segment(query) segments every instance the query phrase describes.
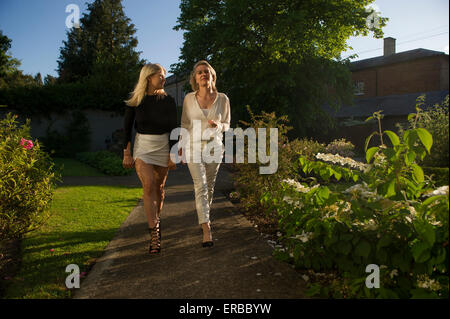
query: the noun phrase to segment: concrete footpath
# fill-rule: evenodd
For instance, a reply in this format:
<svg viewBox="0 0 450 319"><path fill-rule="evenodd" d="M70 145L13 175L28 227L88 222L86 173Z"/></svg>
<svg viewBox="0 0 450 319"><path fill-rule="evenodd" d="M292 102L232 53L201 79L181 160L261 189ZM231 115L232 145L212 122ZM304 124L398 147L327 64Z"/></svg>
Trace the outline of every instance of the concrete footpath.
<svg viewBox="0 0 450 319"><path fill-rule="evenodd" d="M264 238L252 225L226 198L222 191L231 188L230 173L223 167L219 169L211 213L212 232L215 246L206 249L201 246L202 233L197 221L192 180L186 165L179 165L176 171L170 171L166 184L166 197L161 215L162 249L160 255L148 255L149 235L147 231L147 223L142 200L132 211L104 252L74 294L76 299L95 298L195 299L256 299L260 298L281 299L292 299L305 298L305 283L299 274L287 264L276 260L272 256L272 249ZM135 175L121 180L128 185L140 185ZM102 182L96 177L97 184ZM73 179L71 184L77 184ZM121 179L117 178L118 184Z"/></svg>

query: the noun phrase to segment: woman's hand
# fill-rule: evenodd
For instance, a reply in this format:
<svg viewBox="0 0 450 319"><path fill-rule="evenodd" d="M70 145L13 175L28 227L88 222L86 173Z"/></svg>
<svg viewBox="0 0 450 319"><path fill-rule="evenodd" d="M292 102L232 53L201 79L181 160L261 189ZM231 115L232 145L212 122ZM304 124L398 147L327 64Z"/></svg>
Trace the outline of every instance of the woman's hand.
<svg viewBox="0 0 450 319"><path fill-rule="evenodd" d="M177 168L175 163L172 161L170 157L169 158L168 165L168 169L171 170L175 170Z"/></svg>
<svg viewBox="0 0 450 319"><path fill-rule="evenodd" d="M134 166L134 161L131 155L129 154L124 154L123 161L122 165L123 165L124 168L133 168Z"/></svg>
<svg viewBox="0 0 450 319"><path fill-rule="evenodd" d="M208 120L209 126L210 124L212 128L213 126L213 128L217 127L217 122L213 120Z"/></svg>
<svg viewBox="0 0 450 319"><path fill-rule="evenodd" d="M181 158L181 162L184 166L185 164L184 160L183 162L182 153L182 149L181 147L178 151L178 154Z"/></svg>

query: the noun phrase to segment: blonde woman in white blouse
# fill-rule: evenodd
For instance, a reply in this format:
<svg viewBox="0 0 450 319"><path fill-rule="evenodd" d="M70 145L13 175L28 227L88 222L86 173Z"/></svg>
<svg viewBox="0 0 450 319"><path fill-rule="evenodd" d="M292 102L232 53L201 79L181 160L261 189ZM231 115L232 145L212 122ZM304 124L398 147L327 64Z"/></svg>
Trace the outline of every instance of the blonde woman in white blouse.
<svg viewBox="0 0 450 319"><path fill-rule="evenodd" d="M203 236L202 247L212 247L213 245L210 223L210 209L212 202L215 183L218 170L223 157L224 149L222 141L223 133L229 129L230 125L230 105L228 97L224 94L218 92L215 86L216 80L216 72L207 61L202 60L196 63L190 77L190 83L194 92L187 94L184 99L181 122L181 127L187 129L190 135L190 144L188 158L180 148L179 155L184 157L188 163L188 167L194 183L195 200L198 219L203 231ZM215 155L213 161L206 159L198 150L205 152L205 145L214 146L214 151L208 152ZM195 132L195 127L201 128L201 132ZM196 143L202 148L195 148ZM219 148L219 152L214 153ZM201 140L197 139L201 136Z"/></svg>

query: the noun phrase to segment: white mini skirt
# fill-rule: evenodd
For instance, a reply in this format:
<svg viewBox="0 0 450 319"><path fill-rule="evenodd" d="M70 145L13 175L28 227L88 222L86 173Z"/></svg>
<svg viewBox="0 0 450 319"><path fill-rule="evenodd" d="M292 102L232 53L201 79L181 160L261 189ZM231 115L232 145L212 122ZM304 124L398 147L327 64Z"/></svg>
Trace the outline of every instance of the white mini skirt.
<svg viewBox="0 0 450 319"><path fill-rule="evenodd" d="M168 167L169 153L169 133L161 134L144 134L136 133L134 144L133 153L133 157L135 161L138 158L148 164L152 164L165 167Z"/></svg>

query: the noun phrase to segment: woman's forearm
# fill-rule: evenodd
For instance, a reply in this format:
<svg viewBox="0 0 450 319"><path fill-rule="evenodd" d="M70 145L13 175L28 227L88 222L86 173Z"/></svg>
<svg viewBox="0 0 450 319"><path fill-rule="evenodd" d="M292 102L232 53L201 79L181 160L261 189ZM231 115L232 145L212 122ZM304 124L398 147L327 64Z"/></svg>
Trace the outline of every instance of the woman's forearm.
<svg viewBox="0 0 450 319"><path fill-rule="evenodd" d="M123 150L124 156L131 156L131 152L130 150L131 146L131 142L128 142L128 143L125 149Z"/></svg>

